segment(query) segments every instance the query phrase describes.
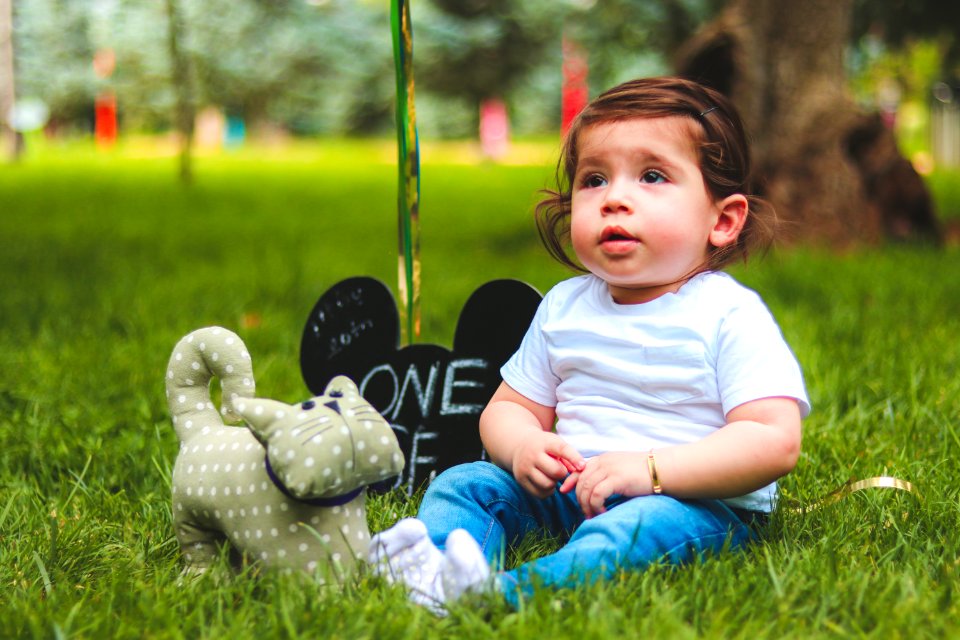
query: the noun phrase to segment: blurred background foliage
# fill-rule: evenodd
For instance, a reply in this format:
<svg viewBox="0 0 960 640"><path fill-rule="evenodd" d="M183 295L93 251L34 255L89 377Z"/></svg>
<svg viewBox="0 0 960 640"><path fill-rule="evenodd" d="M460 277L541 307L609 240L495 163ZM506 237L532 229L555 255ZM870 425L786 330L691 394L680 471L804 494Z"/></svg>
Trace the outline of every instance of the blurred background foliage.
<svg viewBox="0 0 960 640"><path fill-rule="evenodd" d="M507 102L514 135L554 133L559 126L563 37L575 40L588 52L591 93L631 77L669 72L672 52L726 5L721 0L413 0L412 6L418 120L422 136L442 138L475 136L480 101L500 97ZM298 135L380 135L392 132L394 85L388 2L384 0L177 0L182 17L181 46L189 63L195 108L214 107L226 116L241 119L250 134L282 132ZM90 132L93 127L93 104L97 93L107 88L116 94L121 132L164 132L172 127L175 99L168 42L168 16L163 0L18 0L13 3L13 34L17 100L41 100L49 109L48 132ZM956 3L895 0L857 0L848 63L855 95L866 105L882 109L888 101L906 109L907 136L921 137L932 88L938 80L957 85L960 15ZM112 50L116 68L107 78L96 75L92 63L96 51Z"/></svg>

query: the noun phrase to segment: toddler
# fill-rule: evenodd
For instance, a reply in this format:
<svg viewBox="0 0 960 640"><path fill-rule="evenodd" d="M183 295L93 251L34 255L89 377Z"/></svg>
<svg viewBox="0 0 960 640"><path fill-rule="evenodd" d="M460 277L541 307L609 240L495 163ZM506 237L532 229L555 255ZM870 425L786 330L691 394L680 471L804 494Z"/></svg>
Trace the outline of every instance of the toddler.
<svg viewBox="0 0 960 640"><path fill-rule="evenodd" d="M774 212L750 193L750 158L740 117L722 94L678 77L629 81L598 96L575 120L564 143L558 188L536 206L539 230L550 255L583 274L558 284L546 294L520 347L501 370L503 381L481 415L479 429L490 460L457 466L442 472L428 487L417 515L373 537L369 559L381 576L404 584L413 600L439 611L469 590L496 589L514 606L537 586L558 588L612 576L617 571L640 570L654 562L684 563L706 552L741 549L752 540L776 502L776 480L795 467L801 445L801 420L810 410L799 365L761 298L719 270L772 242ZM507 571L501 568L507 546L534 532L546 532L565 540L560 550Z"/></svg>

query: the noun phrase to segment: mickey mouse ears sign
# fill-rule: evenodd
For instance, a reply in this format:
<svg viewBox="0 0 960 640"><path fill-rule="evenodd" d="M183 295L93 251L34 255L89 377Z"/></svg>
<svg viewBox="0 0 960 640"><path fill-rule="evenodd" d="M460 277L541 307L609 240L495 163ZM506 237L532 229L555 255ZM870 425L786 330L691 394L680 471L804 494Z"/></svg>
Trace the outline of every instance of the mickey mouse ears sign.
<svg viewBox="0 0 960 640"><path fill-rule="evenodd" d="M334 376L344 374L355 380L362 394L392 425L407 461L404 476L397 479L395 486L405 485L410 493L444 469L459 463L481 459L484 455L478 429L479 414L500 383L499 369L519 346L542 296L527 284L514 280L496 280L483 285L470 296L460 314L452 350L433 344L416 344L400 347L400 318L394 297L383 283L370 277L356 277L339 282L322 295L310 313L301 342L301 370L306 386L317 395Z"/></svg>

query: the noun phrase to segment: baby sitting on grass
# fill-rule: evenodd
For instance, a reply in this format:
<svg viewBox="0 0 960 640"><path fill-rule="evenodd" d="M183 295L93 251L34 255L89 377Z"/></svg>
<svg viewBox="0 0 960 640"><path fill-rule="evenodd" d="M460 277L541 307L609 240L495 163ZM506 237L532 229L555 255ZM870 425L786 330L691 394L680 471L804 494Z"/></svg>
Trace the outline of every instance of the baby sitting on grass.
<svg viewBox="0 0 960 640"><path fill-rule="evenodd" d="M562 184L536 207L541 236L554 258L583 273L554 287L543 300L521 346L501 370L503 381L480 417L480 434L491 461L456 466L440 474L426 491L416 519L405 519L372 539L368 558L380 575L406 587L413 601L440 611L470 590L494 590L515 605L538 585L560 589L611 576L620 571L641 571L653 562L685 563L708 552L738 551L754 540L777 498L776 480L794 468L800 452L801 419L810 409L799 365L761 298L719 270L772 240L773 211L751 194L749 152L740 118L722 94L678 77L629 81L602 94L579 114L564 142ZM495 565L510 546L532 532L546 532L566 542L558 551L508 570Z"/></svg>

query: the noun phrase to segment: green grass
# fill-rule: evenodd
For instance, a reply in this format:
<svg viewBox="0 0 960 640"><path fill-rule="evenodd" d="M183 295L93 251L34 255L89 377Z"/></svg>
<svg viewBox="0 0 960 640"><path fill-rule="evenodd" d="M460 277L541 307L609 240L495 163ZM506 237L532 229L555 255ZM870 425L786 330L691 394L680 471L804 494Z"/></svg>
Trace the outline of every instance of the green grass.
<svg viewBox="0 0 960 640"><path fill-rule="evenodd" d="M361 574L340 590L279 574L183 585L169 511L169 477L177 445L167 414L162 385L164 365L175 340L196 327L217 323L239 331L252 353L259 394L293 402L307 395L298 370L299 341L306 315L319 295L341 278L368 273L396 286L395 172L390 144L319 142L283 151L259 150L199 159L196 184L178 185L172 160L130 148L103 155L81 148L44 148L19 165L0 168L0 449L0 637L328 637L333 638L496 637L950 637L960 632L957 594L960 505L960 256L955 246L939 252L902 248L835 255L813 250L785 250L733 272L764 295L803 365L815 411L805 423L804 449L798 469L781 483L786 495L806 505L850 479L890 473L915 483L922 497L887 491L863 492L808 514L779 510L765 541L743 555L722 555L681 569L655 568L611 582L563 592L543 592L518 613L490 600L483 607L459 606L443 621L405 602L402 592ZM450 345L459 310L473 289L493 277L519 277L544 290L568 274L545 258L530 220L530 206L552 172L550 160L512 167L459 163L459 156L424 150L422 228L424 340ZM370 522L378 530L415 511L417 501L390 494L371 501ZM516 562L550 547L550 542L532 541L512 557Z"/></svg>

